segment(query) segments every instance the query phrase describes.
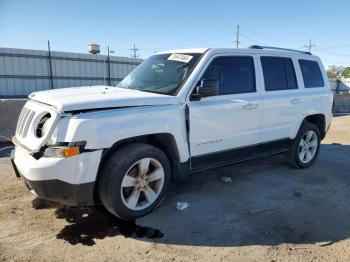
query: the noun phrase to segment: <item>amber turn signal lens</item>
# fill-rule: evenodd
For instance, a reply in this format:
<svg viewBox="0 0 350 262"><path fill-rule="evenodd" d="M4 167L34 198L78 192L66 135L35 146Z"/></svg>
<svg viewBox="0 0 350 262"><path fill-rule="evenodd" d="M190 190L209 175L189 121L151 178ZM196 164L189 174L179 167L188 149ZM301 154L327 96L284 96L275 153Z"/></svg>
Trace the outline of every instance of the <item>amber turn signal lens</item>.
<svg viewBox="0 0 350 262"><path fill-rule="evenodd" d="M73 156L78 155L80 150L79 151L79 147L71 147L69 148L63 149L61 152L62 156L66 158L69 157Z"/></svg>

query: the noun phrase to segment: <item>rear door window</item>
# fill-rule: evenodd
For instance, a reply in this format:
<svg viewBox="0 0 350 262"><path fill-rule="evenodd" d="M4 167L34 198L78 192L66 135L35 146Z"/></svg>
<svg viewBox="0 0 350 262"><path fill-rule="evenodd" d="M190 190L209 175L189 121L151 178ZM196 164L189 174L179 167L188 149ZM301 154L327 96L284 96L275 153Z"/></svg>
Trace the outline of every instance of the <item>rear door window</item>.
<svg viewBox="0 0 350 262"><path fill-rule="evenodd" d="M265 91L270 91L285 90L296 89L298 88L295 71L293 63L290 58L280 57L261 57L261 63L263 71L265 87Z"/></svg>
<svg viewBox="0 0 350 262"><path fill-rule="evenodd" d="M321 70L318 63L316 61L306 60L300 59L299 62L303 78L305 88L312 88L323 87L324 85L324 81Z"/></svg>

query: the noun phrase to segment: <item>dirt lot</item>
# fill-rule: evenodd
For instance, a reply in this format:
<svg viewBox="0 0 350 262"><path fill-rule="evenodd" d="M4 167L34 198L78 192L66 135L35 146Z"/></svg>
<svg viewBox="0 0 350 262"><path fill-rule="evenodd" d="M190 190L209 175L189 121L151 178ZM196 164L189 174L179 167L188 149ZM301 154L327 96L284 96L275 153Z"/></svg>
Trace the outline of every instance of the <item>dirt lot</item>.
<svg viewBox="0 0 350 262"><path fill-rule="evenodd" d="M139 261L186 261L190 260L205 261L235 260L244 261L294 261L346 261L350 260L350 116L335 117L330 131L323 143L318 161L308 170L294 170L285 165L282 156L248 162L196 175L186 182L178 182L160 208L150 215L133 223L117 220L98 208L66 208L37 200L13 174L8 158L0 158L0 261L63 261ZM174 208L177 201L185 201L191 204L187 209L179 211ZM224 176L232 178L232 182L221 181Z"/></svg>

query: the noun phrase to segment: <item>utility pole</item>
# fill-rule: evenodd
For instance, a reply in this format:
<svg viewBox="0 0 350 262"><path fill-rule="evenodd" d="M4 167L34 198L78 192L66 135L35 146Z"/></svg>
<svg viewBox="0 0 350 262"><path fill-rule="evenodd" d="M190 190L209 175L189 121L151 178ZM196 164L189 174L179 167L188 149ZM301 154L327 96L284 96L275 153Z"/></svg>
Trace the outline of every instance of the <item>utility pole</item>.
<svg viewBox="0 0 350 262"><path fill-rule="evenodd" d="M240 43L239 38L239 29L240 29L239 25L237 25L236 36L236 40L234 41L236 44L236 48L238 48Z"/></svg>
<svg viewBox="0 0 350 262"><path fill-rule="evenodd" d="M317 46L314 44L312 44L312 40L310 38L309 43L310 44L303 46L306 48L308 48L308 52L311 52L311 48Z"/></svg>
<svg viewBox="0 0 350 262"><path fill-rule="evenodd" d="M137 52L139 49L137 49L135 45L134 43L133 48L129 49L132 51L131 57L135 58L139 57L139 53L138 55Z"/></svg>

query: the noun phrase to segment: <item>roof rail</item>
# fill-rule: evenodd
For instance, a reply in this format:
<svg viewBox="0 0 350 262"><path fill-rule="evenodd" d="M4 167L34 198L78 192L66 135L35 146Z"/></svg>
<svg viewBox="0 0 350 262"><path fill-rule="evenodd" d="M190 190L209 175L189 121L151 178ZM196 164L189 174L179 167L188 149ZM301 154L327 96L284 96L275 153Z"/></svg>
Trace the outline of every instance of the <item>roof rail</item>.
<svg viewBox="0 0 350 262"><path fill-rule="evenodd" d="M264 49L279 50L284 51L297 52L299 53L312 55L311 52L304 51L300 50L291 49L275 47L267 46L253 45L248 48L253 49Z"/></svg>

